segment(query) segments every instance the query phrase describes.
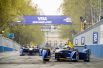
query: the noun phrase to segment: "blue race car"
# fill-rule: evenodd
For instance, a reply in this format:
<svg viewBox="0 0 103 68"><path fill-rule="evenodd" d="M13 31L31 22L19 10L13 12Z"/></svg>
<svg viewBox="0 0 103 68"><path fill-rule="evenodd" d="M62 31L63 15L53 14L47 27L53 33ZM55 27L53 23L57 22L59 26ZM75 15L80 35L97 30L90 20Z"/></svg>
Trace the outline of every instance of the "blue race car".
<svg viewBox="0 0 103 68"><path fill-rule="evenodd" d="M33 48L22 47L20 50L20 56L31 55L36 55L36 53L39 53L39 49Z"/></svg>
<svg viewBox="0 0 103 68"><path fill-rule="evenodd" d="M50 61L51 55L50 49L43 49L42 53L42 57L44 62L46 61Z"/></svg>
<svg viewBox="0 0 103 68"><path fill-rule="evenodd" d="M89 62L90 60L90 50L88 49L82 52L78 52L78 50L72 50L74 51L70 50L62 49L55 52L55 59L58 61L64 60L75 61L84 60L85 62Z"/></svg>
<svg viewBox="0 0 103 68"><path fill-rule="evenodd" d="M90 62L90 56L91 52L90 49L83 49L83 51L81 52L79 52L79 60L84 60L84 62Z"/></svg>

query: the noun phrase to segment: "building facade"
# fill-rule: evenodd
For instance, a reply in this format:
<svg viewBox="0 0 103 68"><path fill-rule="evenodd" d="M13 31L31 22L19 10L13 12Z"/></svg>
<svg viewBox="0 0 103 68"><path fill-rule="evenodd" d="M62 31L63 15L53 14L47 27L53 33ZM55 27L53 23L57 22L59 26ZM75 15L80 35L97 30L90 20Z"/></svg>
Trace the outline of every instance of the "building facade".
<svg viewBox="0 0 103 68"><path fill-rule="evenodd" d="M89 28L88 28L84 31L76 35L75 36L73 42L75 46L79 46L88 45L99 45L103 44L103 20L102 20L98 22L94 25Z"/></svg>
<svg viewBox="0 0 103 68"><path fill-rule="evenodd" d="M88 47L91 51L92 56L94 56L98 58L103 59L103 20L102 20L98 22L94 25L89 28L88 28L84 31L76 35L75 36L73 42L76 48L80 50L84 49L83 48L82 46L87 45L87 49ZM82 47L82 48L81 49L81 47Z"/></svg>

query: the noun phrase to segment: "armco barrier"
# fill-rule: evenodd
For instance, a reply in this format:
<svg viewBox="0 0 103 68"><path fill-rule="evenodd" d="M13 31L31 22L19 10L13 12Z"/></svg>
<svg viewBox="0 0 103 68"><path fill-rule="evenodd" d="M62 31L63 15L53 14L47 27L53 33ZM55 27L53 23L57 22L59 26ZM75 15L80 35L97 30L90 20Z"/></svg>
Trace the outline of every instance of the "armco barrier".
<svg viewBox="0 0 103 68"><path fill-rule="evenodd" d="M84 46L75 46L75 49L78 49L81 53L84 48Z"/></svg>
<svg viewBox="0 0 103 68"><path fill-rule="evenodd" d="M11 39L0 36L0 52L11 51L15 50L19 50L20 46L19 44L12 40Z"/></svg>
<svg viewBox="0 0 103 68"><path fill-rule="evenodd" d="M103 59L103 45L87 45L87 48L91 50L91 55L97 58L99 58ZM76 46L74 47L80 51L82 51L84 47L82 46Z"/></svg>
<svg viewBox="0 0 103 68"><path fill-rule="evenodd" d="M103 60L103 45L89 45L87 46L90 50L91 48L91 54L94 56L98 58L102 58Z"/></svg>
<svg viewBox="0 0 103 68"><path fill-rule="evenodd" d="M0 52L12 51L13 51L13 48L8 47L0 46Z"/></svg>
<svg viewBox="0 0 103 68"><path fill-rule="evenodd" d="M3 46L0 46L0 52L3 52L4 48L3 50Z"/></svg>

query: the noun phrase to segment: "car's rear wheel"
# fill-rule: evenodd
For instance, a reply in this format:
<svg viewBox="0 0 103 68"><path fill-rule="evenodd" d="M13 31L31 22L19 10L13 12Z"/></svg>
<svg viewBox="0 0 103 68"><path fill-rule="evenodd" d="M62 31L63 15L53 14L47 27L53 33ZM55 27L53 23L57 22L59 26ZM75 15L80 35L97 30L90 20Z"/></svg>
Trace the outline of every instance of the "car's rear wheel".
<svg viewBox="0 0 103 68"><path fill-rule="evenodd" d="M58 61L60 61L59 57L57 60Z"/></svg>
<svg viewBox="0 0 103 68"><path fill-rule="evenodd" d="M85 58L84 62L90 62L90 55L88 54L86 60Z"/></svg>
<svg viewBox="0 0 103 68"><path fill-rule="evenodd" d="M44 59L44 61L49 61L49 59Z"/></svg>
<svg viewBox="0 0 103 68"><path fill-rule="evenodd" d="M20 56L26 56L24 54L20 54Z"/></svg>
<svg viewBox="0 0 103 68"><path fill-rule="evenodd" d="M90 60L84 60L84 62L90 62Z"/></svg>

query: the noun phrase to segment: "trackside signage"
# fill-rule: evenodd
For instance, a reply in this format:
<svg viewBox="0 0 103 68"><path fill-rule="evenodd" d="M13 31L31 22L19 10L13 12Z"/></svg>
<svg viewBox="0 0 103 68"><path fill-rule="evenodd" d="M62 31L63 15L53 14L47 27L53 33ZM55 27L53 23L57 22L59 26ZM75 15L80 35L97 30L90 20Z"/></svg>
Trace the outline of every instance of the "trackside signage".
<svg viewBox="0 0 103 68"><path fill-rule="evenodd" d="M93 44L98 44L98 32L93 32Z"/></svg>
<svg viewBox="0 0 103 68"><path fill-rule="evenodd" d="M70 18L66 16L60 15L62 16L58 15L60 16L53 15L49 15L45 16L46 15L42 15L38 16L24 16L23 19L23 23L26 24L62 24L66 25L67 24L71 24L71 18Z"/></svg>

